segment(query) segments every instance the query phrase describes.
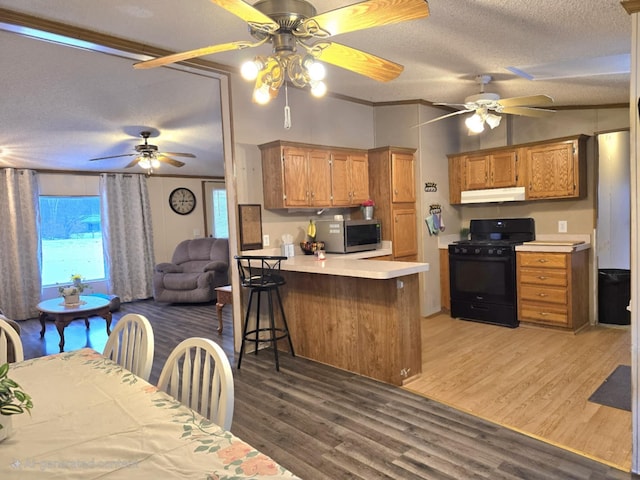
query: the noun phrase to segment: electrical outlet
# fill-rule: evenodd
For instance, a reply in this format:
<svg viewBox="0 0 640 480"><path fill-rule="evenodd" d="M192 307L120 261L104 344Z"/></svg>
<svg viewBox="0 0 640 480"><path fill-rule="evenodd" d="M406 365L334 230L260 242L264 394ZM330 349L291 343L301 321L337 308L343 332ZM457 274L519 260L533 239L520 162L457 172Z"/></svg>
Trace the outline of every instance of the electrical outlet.
<svg viewBox="0 0 640 480"><path fill-rule="evenodd" d="M558 232L561 233L567 233L567 221L558 221Z"/></svg>
<svg viewBox="0 0 640 480"><path fill-rule="evenodd" d="M264 247L268 247L270 244L270 239L269 235L263 235L263 245Z"/></svg>

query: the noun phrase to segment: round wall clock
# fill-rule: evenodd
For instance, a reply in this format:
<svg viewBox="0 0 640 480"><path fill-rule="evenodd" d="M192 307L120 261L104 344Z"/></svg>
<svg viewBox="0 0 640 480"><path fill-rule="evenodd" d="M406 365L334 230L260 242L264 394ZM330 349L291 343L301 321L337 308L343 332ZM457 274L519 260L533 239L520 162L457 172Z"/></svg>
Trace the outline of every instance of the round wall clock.
<svg viewBox="0 0 640 480"><path fill-rule="evenodd" d="M190 213L195 209L196 203L196 198L193 192L187 188L179 187L172 191L169 196L169 204L173 211L182 215L186 215Z"/></svg>

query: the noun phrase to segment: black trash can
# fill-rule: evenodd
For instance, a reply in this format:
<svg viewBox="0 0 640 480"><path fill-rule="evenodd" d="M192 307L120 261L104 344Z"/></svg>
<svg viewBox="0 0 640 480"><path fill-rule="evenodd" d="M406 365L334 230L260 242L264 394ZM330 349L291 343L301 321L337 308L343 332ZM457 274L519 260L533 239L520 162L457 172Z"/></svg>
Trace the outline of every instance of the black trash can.
<svg viewBox="0 0 640 480"><path fill-rule="evenodd" d="M599 323L626 325L630 325L630 312L626 309L630 301L630 270L620 269L600 269L598 277L598 319Z"/></svg>

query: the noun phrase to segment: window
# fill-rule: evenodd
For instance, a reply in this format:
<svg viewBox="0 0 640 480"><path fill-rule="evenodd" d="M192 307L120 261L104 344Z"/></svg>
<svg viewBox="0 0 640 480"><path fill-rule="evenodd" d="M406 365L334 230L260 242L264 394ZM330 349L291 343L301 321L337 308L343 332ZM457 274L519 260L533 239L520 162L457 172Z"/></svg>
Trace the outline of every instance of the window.
<svg viewBox="0 0 640 480"><path fill-rule="evenodd" d="M71 275L76 274L82 275L84 280L99 280L104 279L105 273L100 210L100 196L40 196L40 203L42 255L42 285L46 286L69 282Z"/></svg>
<svg viewBox="0 0 640 480"><path fill-rule="evenodd" d="M226 188L224 182L204 182L205 186L205 190L207 197L207 211L211 212L207 219L207 229L209 234L215 238L229 238Z"/></svg>

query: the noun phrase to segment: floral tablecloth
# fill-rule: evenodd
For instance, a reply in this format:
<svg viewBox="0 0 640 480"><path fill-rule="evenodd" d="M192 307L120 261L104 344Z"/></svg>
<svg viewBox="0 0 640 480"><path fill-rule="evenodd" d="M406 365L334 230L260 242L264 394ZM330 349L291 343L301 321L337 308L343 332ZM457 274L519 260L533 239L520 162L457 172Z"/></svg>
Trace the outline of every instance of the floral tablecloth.
<svg viewBox="0 0 640 480"><path fill-rule="evenodd" d="M0 444L0 479L37 479L147 479L180 478L217 480L246 479L287 479L298 478L237 437L184 406L168 395L91 349L84 349L11 364L9 374L33 399L34 407L31 413L13 416L13 433Z"/></svg>

